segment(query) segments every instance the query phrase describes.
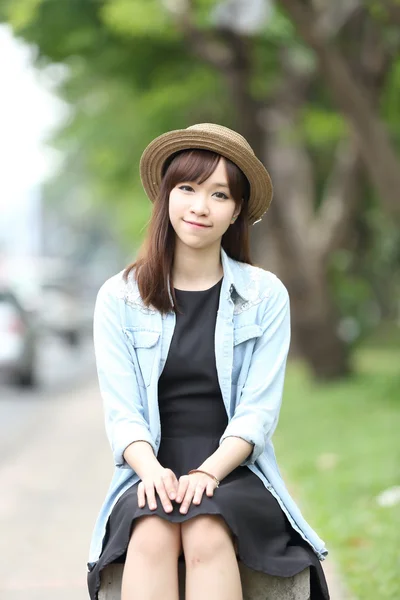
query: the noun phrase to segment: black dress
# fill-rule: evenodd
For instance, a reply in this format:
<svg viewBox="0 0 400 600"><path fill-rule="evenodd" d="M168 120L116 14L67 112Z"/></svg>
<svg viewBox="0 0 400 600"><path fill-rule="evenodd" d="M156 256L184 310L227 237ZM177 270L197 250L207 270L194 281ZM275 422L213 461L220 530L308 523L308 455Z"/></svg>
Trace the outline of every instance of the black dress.
<svg viewBox="0 0 400 600"><path fill-rule="evenodd" d="M256 475L245 466L236 468L224 479L211 498L204 494L200 505L192 505L184 516L179 511L180 505L172 501L173 511L166 514L158 497L157 509L138 508L137 483L124 492L115 505L108 520L102 552L98 561L87 577L91 600L96 600L100 584L100 570L112 562L124 562L134 520L141 516L155 514L174 523L181 523L199 514L210 514L222 516L235 536L238 558L249 567L275 576L290 577L310 566L311 600L329 600L329 594L321 563L309 544L293 529L278 502ZM227 425L227 417L217 377L214 346L214 333L222 279L208 290L196 291L175 290L179 306L184 314L177 313L176 324L167 360L160 378L158 393L162 436L157 460L165 467L172 469L178 478L198 466L218 448L219 440Z"/></svg>

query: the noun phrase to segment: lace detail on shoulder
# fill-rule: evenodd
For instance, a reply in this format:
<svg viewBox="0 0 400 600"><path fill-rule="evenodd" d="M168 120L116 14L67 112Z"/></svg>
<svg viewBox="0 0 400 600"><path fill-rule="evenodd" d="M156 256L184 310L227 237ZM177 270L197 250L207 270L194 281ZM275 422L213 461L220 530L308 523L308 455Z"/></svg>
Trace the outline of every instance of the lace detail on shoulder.
<svg viewBox="0 0 400 600"><path fill-rule="evenodd" d="M261 283L265 278L265 271L261 268L250 265L246 263L237 262L238 265L241 271L241 279L245 287L246 300L237 292L234 302L235 303L234 314L239 314L244 311L261 302L264 296L264 295L261 291L262 287Z"/></svg>
<svg viewBox="0 0 400 600"><path fill-rule="evenodd" d="M157 312L154 307L149 307L144 304L142 299L134 276L133 271L129 271L128 279L126 282L123 278L123 272L122 270L116 289L116 294L118 298L123 299L125 303L135 308L139 309L142 313L147 314L153 314Z"/></svg>

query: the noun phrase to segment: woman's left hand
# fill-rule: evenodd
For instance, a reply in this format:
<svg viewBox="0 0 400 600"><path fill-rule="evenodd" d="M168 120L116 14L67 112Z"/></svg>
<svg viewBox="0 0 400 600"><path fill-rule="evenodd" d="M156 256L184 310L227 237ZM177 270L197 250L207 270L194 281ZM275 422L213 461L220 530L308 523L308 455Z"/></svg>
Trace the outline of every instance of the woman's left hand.
<svg viewBox="0 0 400 600"><path fill-rule="evenodd" d="M181 503L180 512L182 514L186 514L191 503L198 505L200 504L205 491L208 497L212 497L217 486L217 484L210 476L200 473L193 473L193 474L181 476L178 483L178 488L176 498L176 502Z"/></svg>

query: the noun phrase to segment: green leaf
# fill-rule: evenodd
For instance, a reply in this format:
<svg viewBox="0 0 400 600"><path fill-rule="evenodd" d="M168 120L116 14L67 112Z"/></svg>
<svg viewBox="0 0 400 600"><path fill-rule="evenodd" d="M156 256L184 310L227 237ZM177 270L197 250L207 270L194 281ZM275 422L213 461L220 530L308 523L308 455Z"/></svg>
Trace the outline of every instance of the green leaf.
<svg viewBox="0 0 400 600"><path fill-rule="evenodd" d="M18 0L13 2L9 2L6 7L8 21L13 28L16 34L17 33L24 29L35 21L38 13L38 10L43 0Z"/></svg>
<svg viewBox="0 0 400 600"><path fill-rule="evenodd" d="M316 147L331 146L335 144L346 136L347 128L346 124L342 116L337 112L318 107L309 104L304 107L302 113L301 126L306 139L309 144Z"/></svg>
<svg viewBox="0 0 400 600"><path fill-rule="evenodd" d="M168 28L172 26L170 20L161 2L154 0L107 0L104 4L100 12L104 22L109 28L112 31L119 35L134 37L138 35L165 36L168 34Z"/></svg>

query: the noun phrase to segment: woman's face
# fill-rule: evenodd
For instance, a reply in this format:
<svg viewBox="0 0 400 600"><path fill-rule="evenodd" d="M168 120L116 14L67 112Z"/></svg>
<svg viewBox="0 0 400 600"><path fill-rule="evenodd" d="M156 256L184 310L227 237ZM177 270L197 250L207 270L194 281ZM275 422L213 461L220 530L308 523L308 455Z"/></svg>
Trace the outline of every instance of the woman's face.
<svg viewBox="0 0 400 600"><path fill-rule="evenodd" d="M200 184L192 181L181 181L171 190L169 198L169 217L176 234L183 243L194 248L203 248L212 244L221 239L231 223L232 218L239 214L240 209L236 208L235 202L230 193L224 158L222 156L215 170L206 181ZM189 223L196 223L203 226L197 226Z"/></svg>

